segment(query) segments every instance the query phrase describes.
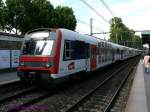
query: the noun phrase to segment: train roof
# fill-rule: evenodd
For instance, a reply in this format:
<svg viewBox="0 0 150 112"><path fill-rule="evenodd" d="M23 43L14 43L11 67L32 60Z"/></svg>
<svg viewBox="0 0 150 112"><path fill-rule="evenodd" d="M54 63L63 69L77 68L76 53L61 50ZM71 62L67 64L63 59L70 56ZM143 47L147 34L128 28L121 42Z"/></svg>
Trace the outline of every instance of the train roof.
<svg viewBox="0 0 150 112"><path fill-rule="evenodd" d="M81 34L77 32L65 29L61 28L59 30L63 32L61 33L67 37L64 38L71 40L76 40L83 41L87 43L98 45L98 41L95 37L87 35ZM71 34L71 39L70 37Z"/></svg>
<svg viewBox="0 0 150 112"><path fill-rule="evenodd" d="M112 48L113 48L122 50L126 47L115 43L114 43L111 42Z"/></svg>
<svg viewBox="0 0 150 112"><path fill-rule="evenodd" d="M99 42L104 42L105 44L105 42L112 45L111 46L111 47L117 49L119 48L120 50L125 49L129 49L133 50L131 49L137 50L139 50L134 48L128 47L114 43L106 41L96 37L88 35L78 33L78 32L70 30L63 28L37 28L39 29L35 29L30 31L25 34L27 34L38 31L50 31L54 30L52 31L56 30L54 31L60 30L62 33L62 35L65 35L64 38L70 40L76 40L81 41L92 44L98 45ZM70 37L71 34L71 39Z"/></svg>

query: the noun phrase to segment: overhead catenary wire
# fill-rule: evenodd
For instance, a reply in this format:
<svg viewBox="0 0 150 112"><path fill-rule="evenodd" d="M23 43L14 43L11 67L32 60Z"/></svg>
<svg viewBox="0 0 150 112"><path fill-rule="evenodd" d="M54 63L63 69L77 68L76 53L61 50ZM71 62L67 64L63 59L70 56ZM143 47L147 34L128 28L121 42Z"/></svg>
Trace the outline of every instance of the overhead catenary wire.
<svg viewBox="0 0 150 112"><path fill-rule="evenodd" d="M139 32L150 31L150 30L134 30L134 32ZM99 33L93 33L96 34L108 34L113 32L101 32ZM131 31L117 31L114 33L119 32L133 32Z"/></svg>
<svg viewBox="0 0 150 112"><path fill-rule="evenodd" d="M78 19L77 20L78 22L87 26L90 27L90 24L86 23L85 21ZM93 28L99 31L104 32L103 30L98 28L98 27L93 26Z"/></svg>
<svg viewBox="0 0 150 112"><path fill-rule="evenodd" d="M82 20L78 19L77 20L78 22L87 26L90 27L90 24L89 24ZM105 38L101 40L106 40L105 37L105 33L102 32L106 32L94 26L93 27L94 29L102 31L101 32L101 33L104 37ZM82 31L78 30L75 31L77 31L88 35L90 35ZM97 36L96 38L98 38ZM93 32L93 34L94 34L94 33ZM99 39L100 39L100 38L99 37Z"/></svg>
<svg viewBox="0 0 150 112"><path fill-rule="evenodd" d="M106 2L103 1L105 0L99 0L106 8L113 17L115 17L115 15L108 5L107 6Z"/></svg>
<svg viewBox="0 0 150 112"><path fill-rule="evenodd" d="M106 18L102 15L95 9L89 4L84 0L79 0L82 2L86 5L93 11L101 18L107 23L110 24L108 20L106 19L104 19Z"/></svg>

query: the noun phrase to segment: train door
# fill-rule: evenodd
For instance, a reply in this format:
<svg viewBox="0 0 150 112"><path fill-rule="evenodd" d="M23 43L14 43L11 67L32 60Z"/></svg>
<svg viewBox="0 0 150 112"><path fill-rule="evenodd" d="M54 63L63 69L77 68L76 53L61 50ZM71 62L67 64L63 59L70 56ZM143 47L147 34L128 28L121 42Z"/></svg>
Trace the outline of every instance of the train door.
<svg viewBox="0 0 150 112"><path fill-rule="evenodd" d="M116 62L115 61L115 49L112 49L112 63Z"/></svg>
<svg viewBox="0 0 150 112"><path fill-rule="evenodd" d="M121 50L121 60L123 60L123 50Z"/></svg>
<svg viewBox="0 0 150 112"><path fill-rule="evenodd" d="M86 43L85 46L85 53L86 51L85 56L86 56L85 59L85 68L88 73L90 70L90 44Z"/></svg>
<svg viewBox="0 0 150 112"><path fill-rule="evenodd" d="M90 66L91 70L92 71L96 69L97 58L96 60L96 45L91 45L91 52L90 55L91 53L90 59L90 64L91 62Z"/></svg>

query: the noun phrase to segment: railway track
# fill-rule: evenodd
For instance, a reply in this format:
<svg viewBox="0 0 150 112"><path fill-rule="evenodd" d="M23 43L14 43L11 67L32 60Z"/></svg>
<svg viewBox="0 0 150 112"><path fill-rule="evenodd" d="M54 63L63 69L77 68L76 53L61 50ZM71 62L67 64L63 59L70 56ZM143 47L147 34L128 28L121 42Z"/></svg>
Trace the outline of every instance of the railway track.
<svg viewBox="0 0 150 112"><path fill-rule="evenodd" d="M0 85L0 96L3 95L7 95L5 94L12 93L14 91L18 91L26 88L31 86L32 85L28 83L24 83L19 80L17 81L16 81L4 84Z"/></svg>
<svg viewBox="0 0 150 112"><path fill-rule="evenodd" d="M133 63L135 64L132 64L126 65L122 67L105 80L99 85L91 91L88 93L82 98L78 100L78 102L73 105L64 112L109 112L111 108L111 104L112 105L114 100L119 92L121 88L132 71L134 66L136 65L136 62ZM124 68L127 66L128 66L128 68Z"/></svg>
<svg viewBox="0 0 150 112"><path fill-rule="evenodd" d="M35 88L37 87L32 86L34 87L30 87L22 89L18 91L11 92L6 95L1 95L0 100L0 104L6 102L7 102L20 96L23 95L27 94L37 89Z"/></svg>
<svg viewBox="0 0 150 112"><path fill-rule="evenodd" d="M0 97L1 95L0 99L0 111L4 112L8 110L7 109L10 109L8 108L7 107L7 103L8 105L15 100L21 98L21 97L29 95L30 93L32 94L33 92L37 92L38 90L37 86L33 84L33 85L20 82L21 81L16 81L14 82L1 85L0 86ZM6 110L2 108L1 108L2 106L6 106L6 109Z"/></svg>
<svg viewBox="0 0 150 112"><path fill-rule="evenodd" d="M16 112L24 109L30 106L31 105L41 101L42 100L54 94L55 93L56 93L60 90L52 89L53 90L52 91L48 91L44 89L46 88L41 88L41 85L40 87L38 86L32 85L28 86L25 84L28 87L23 89L22 89L18 91L15 91L15 93L12 93L12 90L10 94L9 92L9 95L4 95L4 96L0 98L0 111L3 112ZM51 90L51 88L49 89L47 90Z"/></svg>
<svg viewBox="0 0 150 112"><path fill-rule="evenodd" d="M27 89L20 93L16 95L6 98L3 99L3 103L1 104L0 105L0 111L3 112L16 112L20 110L21 110L29 105L33 104L40 101L41 100L51 95L52 93L53 92L48 92L44 90L36 88L32 87L34 88L30 87L32 88Z"/></svg>
<svg viewBox="0 0 150 112"><path fill-rule="evenodd" d="M20 81L15 81L13 82L7 83L5 84L1 84L0 87L0 93L5 92L3 91L8 91L12 89L12 87L17 86L19 85L20 87ZM7 89L6 90L6 88L7 88Z"/></svg>
<svg viewBox="0 0 150 112"><path fill-rule="evenodd" d="M14 112L21 111L26 112L26 109L27 111L28 112L33 111L38 112L36 111L42 112L38 110L40 109L36 110L36 108L32 108L31 110L30 106L32 107L32 105L43 105L48 106L48 111L59 112L78 111L77 107L81 108L81 110L83 110L80 102L83 102L82 98L83 99L86 99L86 97L84 97L89 95L84 93L89 93L89 90L91 93L93 89L91 89L92 87L90 83L88 88L84 90L80 93L79 87L80 88L82 89L82 86L80 85L81 80L79 83L79 84L73 84L73 87L65 88L63 90L59 91L60 90L52 91L39 90L35 91L35 90L30 92L22 93L19 96L19 94L15 97L13 97L8 100L3 100L5 103L0 104L0 111L5 112ZM109 70L106 69L108 68L104 68L104 71L101 71L101 76L103 76L99 79L95 78L97 77L94 78L98 80L96 82L92 81L95 83L99 84L104 85L104 80L108 80L111 79L112 76L110 76L114 74L121 73L118 71L121 71L121 68L123 69L123 67L121 67L121 64L116 65L113 65L113 69ZM104 96L105 94L103 93L104 95L97 95L100 99L104 98L105 99L104 103L108 102L105 100L109 98L105 96ZM42 103L44 99L48 99L50 101L47 103L51 105L49 107L46 103ZM71 92L75 93L77 95L73 96L73 94ZM90 81L93 79L89 78L89 82ZM115 68L119 68L120 70L115 70L117 69ZM126 65L127 64L122 65L125 67ZM70 99L69 97L70 93L71 94ZM56 108L54 110L54 107L58 107ZM107 89L106 92L107 93L108 93ZM133 60L135 59L130 59ZM88 84L88 79L87 82ZM106 87L108 88L107 85ZM66 98L67 98L69 99L65 99ZM59 102L61 101L62 103ZM86 83L85 85L87 85ZM66 95L67 93L67 97ZM82 101L80 101L81 99ZM86 102L85 104L87 104ZM102 105L104 105L103 103ZM29 108L30 108L29 110L28 109ZM75 111L74 109L75 107ZM97 75L97 72L96 73ZM85 89L85 86L84 87ZM75 88L77 89L74 89ZM94 103L93 104L94 106ZM101 106L101 103L100 104ZM92 108L91 109L92 111Z"/></svg>
<svg viewBox="0 0 150 112"><path fill-rule="evenodd" d="M86 82L81 81L77 84L76 84L72 87L65 89L67 90L62 91L57 94L55 94L52 96L42 100L42 101L35 104L32 104L31 107L33 106L33 107L37 105L42 105L46 108L40 108L40 106L37 108L25 108L27 109L20 111L23 112L43 112L47 111L58 112L65 112L67 111L81 99L85 96L85 94L94 89L91 88L93 88L97 85L101 83L112 74L117 71L116 68L118 68L118 70L121 66L126 65L126 63L133 61L135 58L127 60L120 64L116 65L112 65L111 68L111 69L106 68L103 72L102 70L98 75L98 72L96 73L97 75L93 77L92 77L88 80L84 81ZM91 75L93 75L92 73ZM101 106L100 104L99 106ZM106 70L107 69L109 70ZM104 72L105 71L107 72ZM106 76L108 77L105 77Z"/></svg>
<svg viewBox="0 0 150 112"><path fill-rule="evenodd" d="M1 104L5 102L17 97L18 96L23 94L27 94L30 90L31 91L36 88L35 85L34 85L23 83L20 81L14 81L14 82L1 85L0 86L0 97L1 95L0 100L0 104Z"/></svg>

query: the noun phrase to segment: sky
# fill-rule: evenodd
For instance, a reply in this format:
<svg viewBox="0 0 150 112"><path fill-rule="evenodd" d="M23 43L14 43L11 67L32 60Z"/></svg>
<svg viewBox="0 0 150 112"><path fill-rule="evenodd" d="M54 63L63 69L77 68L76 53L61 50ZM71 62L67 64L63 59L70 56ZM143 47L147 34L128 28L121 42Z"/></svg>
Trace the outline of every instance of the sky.
<svg viewBox="0 0 150 112"><path fill-rule="evenodd" d="M86 5L81 1L83 0L50 0L50 1L55 7L59 5L63 6L67 6L72 8L76 17L77 21L76 31L86 34L90 34L90 25L89 27L90 22L90 18L94 19L93 20L93 33L108 32L110 28L110 24L109 23L111 19L113 16L102 3L101 0L84 0L89 4L101 15L105 18L108 22L107 22L100 17ZM124 24L129 28L135 30L150 30L150 0L104 0L108 7L111 9L115 16L123 18L122 19ZM108 39L108 35L95 35L100 38L104 38Z"/></svg>

